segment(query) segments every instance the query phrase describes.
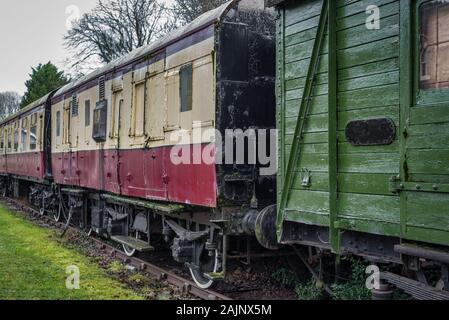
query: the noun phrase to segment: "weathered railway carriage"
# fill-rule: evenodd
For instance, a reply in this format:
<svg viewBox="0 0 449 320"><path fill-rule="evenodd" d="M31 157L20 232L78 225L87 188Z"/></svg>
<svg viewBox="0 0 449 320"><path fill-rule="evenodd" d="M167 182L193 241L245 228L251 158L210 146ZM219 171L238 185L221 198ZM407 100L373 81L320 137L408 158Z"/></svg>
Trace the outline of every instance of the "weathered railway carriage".
<svg viewBox="0 0 449 320"><path fill-rule="evenodd" d="M25 177L28 179L36 181L41 181L45 178L44 139L43 135L44 129L44 117L45 109L48 99L48 95L33 103L18 114L5 119L0 126L0 173L5 174L7 173L13 176L20 177Z"/></svg>
<svg viewBox="0 0 449 320"><path fill-rule="evenodd" d="M369 258L374 261L391 261L404 264L408 269L416 272L418 279L425 282L421 267L431 262L441 265L441 277L444 288L448 289L449 235L449 26L449 4L444 1L404 0L305 0L269 0L268 4L277 7L277 116L279 125L278 224L278 236L282 243L310 245L332 250L337 253L352 252Z"/></svg>
<svg viewBox="0 0 449 320"><path fill-rule="evenodd" d="M227 236L254 232L254 210L274 202L275 177L259 177L257 164L222 164L215 160L217 135L224 134L226 129L271 129L275 128L274 65L274 10L264 8L263 1L244 0L230 2L200 17L192 23L150 46L143 47L81 79L71 83L33 104L25 110L0 124L1 171L15 196L27 194L31 202L54 215L58 220L63 218L121 243L127 253L153 250L156 245L155 235L161 235L171 245L174 257L178 262L187 263L198 286L209 287L213 278L223 276ZM208 155L213 161L192 162L201 153ZM175 144L181 145L173 158L172 152ZM187 160L179 164L177 158Z"/></svg>

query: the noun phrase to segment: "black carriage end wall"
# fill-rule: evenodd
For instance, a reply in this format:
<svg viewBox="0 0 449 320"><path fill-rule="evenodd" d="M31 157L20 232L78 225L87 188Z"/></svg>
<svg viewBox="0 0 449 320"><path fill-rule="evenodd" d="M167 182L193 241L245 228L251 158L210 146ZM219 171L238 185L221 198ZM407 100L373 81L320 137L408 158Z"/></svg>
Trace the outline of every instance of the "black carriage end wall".
<svg viewBox="0 0 449 320"><path fill-rule="evenodd" d="M275 129L275 25L274 15L269 11L254 11L232 10L225 19L217 30L216 57L217 70L216 81L216 109L217 128L224 138L226 129L240 129L244 131L248 129ZM225 165L223 152L223 164L217 165L217 174L220 205L235 205L250 204L252 199L255 206L254 188L258 206L261 207L275 202L275 176L259 176L259 165ZM223 151L225 142L223 137Z"/></svg>

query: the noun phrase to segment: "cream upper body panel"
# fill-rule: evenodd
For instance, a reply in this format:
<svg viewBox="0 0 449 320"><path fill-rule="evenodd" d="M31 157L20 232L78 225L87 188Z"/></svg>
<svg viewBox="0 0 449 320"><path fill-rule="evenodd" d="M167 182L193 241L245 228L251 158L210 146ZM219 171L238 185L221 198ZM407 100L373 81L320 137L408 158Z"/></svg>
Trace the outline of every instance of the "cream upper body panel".
<svg viewBox="0 0 449 320"><path fill-rule="evenodd" d="M194 21L155 43L139 48L127 55L62 88L56 93L52 109L52 152L58 152L106 149L130 149L146 147L150 148L173 145L181 141L178 137L190 136L195 129L208 130L204 139L201 134L192 135L193 139L183 140L195 144L215 141L215 135L210 133L215 127L215 28L221 20L240 1L233 0L199 17ZM101 119L102 137L105 141L98 143L91 137L98 126L97 119ZM75 114L67 112L67 108L76 100L78 110ZM107 102L107 109L103 105L97 108L97 102L101 100ZM101 91L99 83L102 76L104 87ZM59 123L55 123L59 113Z"/></svg>
<svg viewBox="0 0 449 320"><path fill-rule="evenodd" d="M147 147L151 148L172 145L179 142L186 143L186 135L192 136L189 143L206 143L214 141L214 135L209 134L204 138L191 134L194 128L203 130L214 129L215 121L215 101L214 36L190 46L174 54L142 66L138 65L128 72L116 75L105 82L105 97L107 101L107 137L105 142L97 143L92 137L95 105L99 99L99 86L94 86L76 94L76 101L71 94L52 106L52 122L53 152L84 151L97 150L101 147L105 149L131 149ZM192 65L191 84L191 110L181 111L180 77L181 69L187 65ZM77 112L72 112L74 100L77 105Z"/></svg>
<svg viewBox="0 0 449 320"><path fill-rule="evenodd" d="M38 152L43 152L44 111L43 108L37 108L8 121L0 125L0 154L14 154Z"/></svg>

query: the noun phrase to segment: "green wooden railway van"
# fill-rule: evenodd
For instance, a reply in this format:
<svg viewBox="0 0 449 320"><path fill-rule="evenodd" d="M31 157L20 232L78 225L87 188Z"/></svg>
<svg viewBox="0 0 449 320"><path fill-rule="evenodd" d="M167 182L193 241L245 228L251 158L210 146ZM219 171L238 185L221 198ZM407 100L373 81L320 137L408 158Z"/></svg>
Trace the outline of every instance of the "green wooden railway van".
<svg viewBox="0 0 449 320"><path fill-rule="evenodd" d="M306 241L287 229L296 224L321 228L320 242L339 252L344 245L343 234L352 232L390 237L399 241L415 241L449 246L449 1L397 0L268 0L267 4L277 8L277 115L279 135L278 208L278 238L285 243Z"/></svg>

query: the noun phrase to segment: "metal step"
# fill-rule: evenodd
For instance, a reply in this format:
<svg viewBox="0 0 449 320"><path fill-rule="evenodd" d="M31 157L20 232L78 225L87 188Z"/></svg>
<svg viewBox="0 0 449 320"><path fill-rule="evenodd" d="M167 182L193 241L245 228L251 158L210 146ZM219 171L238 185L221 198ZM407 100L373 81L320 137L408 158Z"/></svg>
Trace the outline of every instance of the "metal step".
<svg viewBox="0 0 449 320"><path fill-rule="evenodd" d="M148 252L156 250L146 242L132 237L124 236L112 236L111 239L112 240L121 244L123 244L140 252Z"/></svg>

